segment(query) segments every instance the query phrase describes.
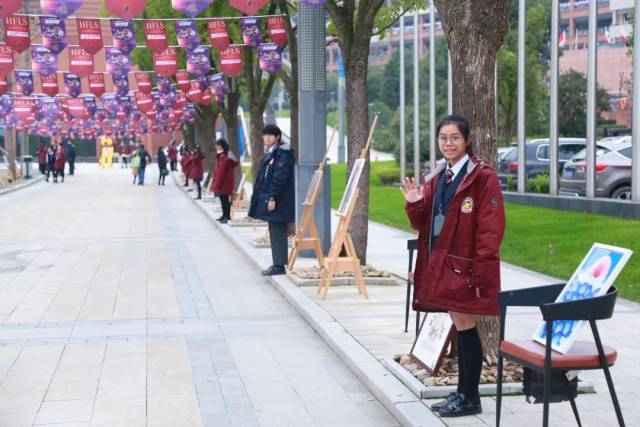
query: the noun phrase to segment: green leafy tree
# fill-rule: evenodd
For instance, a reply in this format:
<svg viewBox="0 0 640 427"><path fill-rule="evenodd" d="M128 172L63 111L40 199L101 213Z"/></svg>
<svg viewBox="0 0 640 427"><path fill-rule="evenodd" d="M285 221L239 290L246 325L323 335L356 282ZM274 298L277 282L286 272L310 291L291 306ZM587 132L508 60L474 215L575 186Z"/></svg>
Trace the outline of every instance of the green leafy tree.
<svg viewBox="0 0 640 427"><path fill-rule="evenodd" d="M587 79L585 75L574 70L571 70L560 75L559 82L559 101L558 121L560 135L568 137L586 137ZM596 97L596 105L599 117L601 112L609 110L608 95L604 88L598 86Z"/></svg>

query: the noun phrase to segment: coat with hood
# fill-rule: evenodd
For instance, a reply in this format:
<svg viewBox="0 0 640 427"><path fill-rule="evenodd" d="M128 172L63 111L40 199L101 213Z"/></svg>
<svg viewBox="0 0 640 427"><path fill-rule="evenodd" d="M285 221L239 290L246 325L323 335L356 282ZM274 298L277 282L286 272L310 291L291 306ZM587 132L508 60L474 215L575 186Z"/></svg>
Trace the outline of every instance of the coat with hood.
<svg viewBox="0 0 640 427"><path fill-rule="evenodd" d="M226 154L222 152L217 154L217 158L213 181L211 187L211 191L215 194L229 196L235 191L235 168L237 167L238 163L233 154L233 153Z"/></svg>

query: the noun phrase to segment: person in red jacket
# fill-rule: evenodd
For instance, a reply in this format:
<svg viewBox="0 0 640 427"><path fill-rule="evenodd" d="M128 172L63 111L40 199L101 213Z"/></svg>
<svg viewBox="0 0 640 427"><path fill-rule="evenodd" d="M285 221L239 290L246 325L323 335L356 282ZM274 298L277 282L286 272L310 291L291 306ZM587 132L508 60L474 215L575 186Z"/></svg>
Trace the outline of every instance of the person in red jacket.
<svg viewBox="0 0 640 427"><path fill-rule="evenodd" d="M229 146L225 139L222 138L217 140L215 144L217 160L214 175L214 179L211 186L211 190L220 200L222 207L222 216L217 220L223 223L227 223L230 219L230 195L234 192L235 184L235 169L238 163L233 153L229 151Z"/></svg>
<svg viewBox="0 0 640 427"><path fill-rule="evenodd" d="M44 144L45 143L40 143L40 144L37 151L37 156L38 160L39 170L42 175L46 175L47 163L47 149Z"/></svg>
<svg viewBox="0 0 640 427"><path fill-rule="evenodd" d="M192 159L188 149L184 148L181 155L181 160L180 162L182 171L185 177L185 182L182 186L188 187L189 183L190 172L191 160Z"/></svg>
<svg viewBox="0 0 640 427"><path fill-rule="evenodd" d="M168 151L167 156L170 163L170 170L173 171L177 171L177 166L178 152L175 141L172 140L168 148Z"/></svg>
<svg viewBox="0 0 640 427"><path fill-rule="evenodd" d="M64 183L64 171L66 163L66 156L65 151L62 144L57 144L56 149L56 155L54 164L54 168L58 174L56 175L54 172L54 182L57 182L57 177L61 177L61 182Z"/></svg>
<svg viewBox="0 0 640 427"><path fill-rule="evenodd" d="M189 168L189 174L192 179L196 184L198 194L196 199L202 199L202 188L201 184L203 177L204 173L203 164L204 157L199 146L196 146L194 152L191 157L191 164Z"/></svg>
<svg viewBox="0 0 640 427"><path fill-rule="evenodd" d="M448 162L428 176L421 192L413 179L406 178L403 189L406 201L406 211L413 229L419 230L418 254L414 276L415 288L413 306L416 311L447 311L457 329L459 374L458 389L445 400L431 406L443 417L471 415L482 412L479 395L479 383L483 359L482 345L476 327L476 315L497 315L499 311L497 295L500 290L500 268L499 249L504 235L505 219L503 198L496 173L491 167L471 154L470 128L466 119L459 116L447 116L437 127L437 138L439 149Z"/></svg>

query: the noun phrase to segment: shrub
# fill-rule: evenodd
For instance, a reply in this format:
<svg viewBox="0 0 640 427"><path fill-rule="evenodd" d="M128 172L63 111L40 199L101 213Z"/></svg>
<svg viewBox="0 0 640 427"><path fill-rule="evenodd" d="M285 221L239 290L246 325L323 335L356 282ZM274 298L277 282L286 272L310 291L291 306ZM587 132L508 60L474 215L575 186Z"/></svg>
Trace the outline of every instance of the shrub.
<svg viewBox="0 0 640 427"><path fill-rule="evenodd" d="M530 178L527 182L527 191L532 193L536 193L549 194L549 175L546 173L535 176L534 178Z"/></svg>

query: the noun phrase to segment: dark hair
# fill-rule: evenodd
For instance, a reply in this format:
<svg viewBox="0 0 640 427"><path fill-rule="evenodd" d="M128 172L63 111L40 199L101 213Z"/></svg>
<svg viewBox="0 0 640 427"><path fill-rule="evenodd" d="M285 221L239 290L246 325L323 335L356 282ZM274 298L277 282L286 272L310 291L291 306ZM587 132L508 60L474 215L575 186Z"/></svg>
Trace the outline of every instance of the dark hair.
<svg viewBox="0 0 640 427"><path fill-rule="evenodd" d="M438 124L436 128L436 139L442 127L446 125L455 125L464 138L466 146L466 150L467 154L472 155L473 153L473 149L472 145L469 140L470 134L470 125L468 121L465 117L458 115L448 115L441 120Z"/></svg>
<svg viewBox="0 0 640 427"><path fill-rule="evenodd" d="M227 155L229 150L229 146L227 142L224 138L219 138L221 139L216 140L215 145L221 146L223 149L225 155Z"/></svg>
<svg viewBox="0 0 640 427"><path fill-rule="evenodd" d="M164 147L161 145L158 147L157 154L159 155L162 151Z"/></svg>
<svg viewBox="0 0 640 427"><path fill-rule="evenodd" d="M273 135L280 140L281 138L282 133L279 127L273 124L267 124L263 129L262 134L265 135Z"/></svg>

